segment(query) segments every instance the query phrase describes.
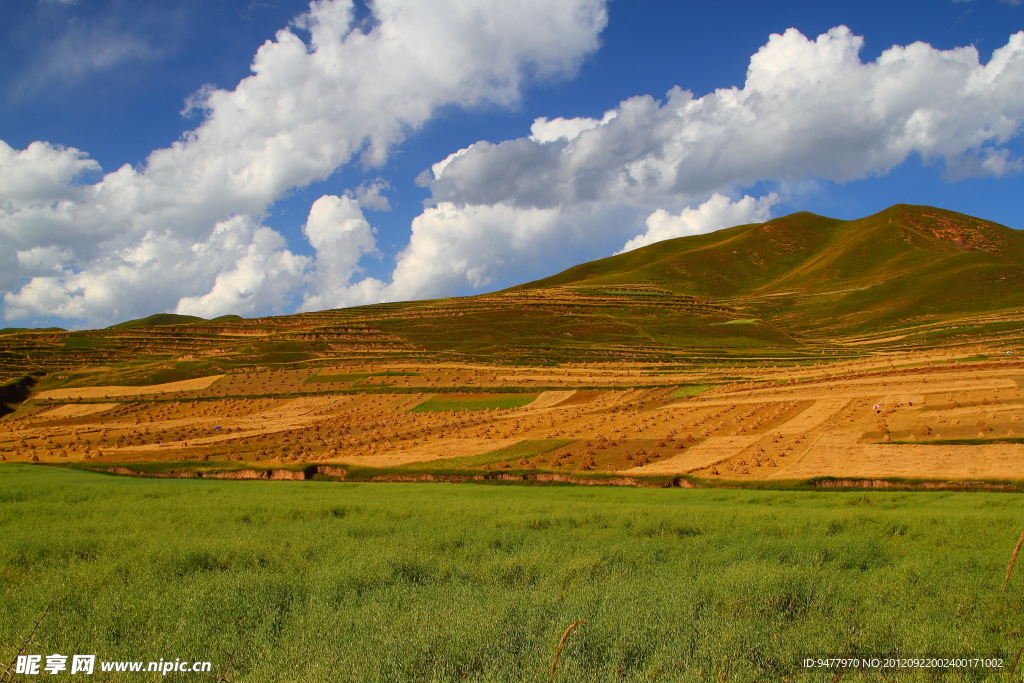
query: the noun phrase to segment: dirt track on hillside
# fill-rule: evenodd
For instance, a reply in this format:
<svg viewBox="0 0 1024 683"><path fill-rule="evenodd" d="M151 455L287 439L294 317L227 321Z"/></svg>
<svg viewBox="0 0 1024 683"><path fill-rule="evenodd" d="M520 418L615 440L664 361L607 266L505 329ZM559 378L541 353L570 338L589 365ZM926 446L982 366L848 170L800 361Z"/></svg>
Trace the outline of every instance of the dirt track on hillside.
<svg viewBox="0 0 1024 683"><path fill-rule="evenodd" d="M81 398L85 399L115 397L136 396L193 391L205 389L225 375L215 375L206 377L162 384L143 386L109 386L56 389L38 393L35 398L61 400Z"/></svg>

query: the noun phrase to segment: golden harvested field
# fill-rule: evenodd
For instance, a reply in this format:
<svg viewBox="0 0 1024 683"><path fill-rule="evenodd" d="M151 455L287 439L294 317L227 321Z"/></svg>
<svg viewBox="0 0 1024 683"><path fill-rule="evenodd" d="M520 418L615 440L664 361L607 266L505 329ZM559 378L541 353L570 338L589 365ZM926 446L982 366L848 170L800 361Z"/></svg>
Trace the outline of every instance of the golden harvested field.
<svg viewBox="0 0 1024 683"><path fill-rule="evenodd" d="M78 398L87 399L136 396L167 394L172 394L195 390L200 390L208 388L223 376L217 375L201 378L169 383L144 386L114 386L84 387L52 390L39 393L37 399L74 399Z"/></svg>
<svg viewBox="0 0 1024 683"><path fill-rule="evenodd" d="M8 461L79 463L99 467L181 463L192 468L301 468L306 464L325 464L341 470L394 470L405 475L416 472L559 473L582 477L611 473L642 477L688 476L711 481L803 481L823 477L869 480L902 478L945 481L1024 480L1023 364L1005 352L967 358L962 350L872 357L853 361L784 367L751 365L701 369L617 363L527 367L444 364L374 364L245 372L152 386L68 388L41 392L0 421L0 457ZM694 396L678 390L690 386L710 386ZM430 406L472 406L477 409L440 410Z"/></svg>

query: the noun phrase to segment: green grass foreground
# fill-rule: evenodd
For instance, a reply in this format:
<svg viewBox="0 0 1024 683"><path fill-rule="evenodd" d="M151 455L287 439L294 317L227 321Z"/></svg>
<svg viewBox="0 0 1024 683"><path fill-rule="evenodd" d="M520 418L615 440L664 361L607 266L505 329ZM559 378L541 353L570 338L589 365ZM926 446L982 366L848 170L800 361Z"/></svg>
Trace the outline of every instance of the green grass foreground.
<svg viewBox="0 0 1024 683"><path fill-rule="evenodd" d="M210 659L233 682L342 682L462 681L499 682L547 681L554 649L567 625L585 619L566 641L555 681L834 681L835 671L806 674L796 660L809 653L989 656L1011 659L1024 640L1024 574L1014 574L1007 594L1000 592L1007 562L1024 523L1024 497L1016 494L809 492L459 485L248 482L119 478L65 469L0 465L0 654L5 665L52 598L28 653L96 654L100 660ZM966 670L888 675L844 671L842 681L1006 680L1006 671ZM104 674L103 680L156 681L155 674ZM172 674L175 680L207 680L199 674Z"/></svg>

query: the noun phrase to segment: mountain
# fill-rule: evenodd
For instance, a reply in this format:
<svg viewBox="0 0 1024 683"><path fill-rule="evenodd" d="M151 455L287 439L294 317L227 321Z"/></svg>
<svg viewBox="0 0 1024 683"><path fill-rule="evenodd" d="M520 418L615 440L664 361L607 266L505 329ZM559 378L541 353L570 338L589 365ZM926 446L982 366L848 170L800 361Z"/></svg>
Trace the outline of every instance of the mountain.
<svg viewBox="0 0 1024 683"><path fill-rule="evenodd" d="M242 317L235 315L227 315L208 320L197 316L162 313L151 315L145 318L126 321L106 328L107 329L130 329L174 325L184 325L208 322L221 322L242 321Z"/></svg>
<svg viewBox="0 0 1024 683"><path fill-rule="evenodd" d="M94 332L30 331L6 334L0 354L0 379L35 372L105 364L125 383L167 381L243 367L294 364L318 365L353 359L471 361L497 363L549 363L614 360L687 363L741 361L788 361L857 356L889 350L983 343L1004 346L1024 343L1024 233L980 219L932 207L897 205L863 219L844 221L802 212L764 222L670 240L571 268L561 273L495 293L447 299L383 304L286 316L249 319L227 316L208 321L196 317L161 314Z"/></svg>
<svg viewBox="0 0 1024 683"><path fill-rule="evenodd" d="M1024 232L962 214L924 206L896 205L864 219L842 221L801 212L760 224L744 225L704 235L667 240L621 255L581 265L545 279L511 288L508 293L557 288L645 287L674 294L700 297L732 307L753 318L762 318L791 333L816 337L827 335L855 335L942 321L951 317L1001 313L1013 316L1024 304Z"/></svg>

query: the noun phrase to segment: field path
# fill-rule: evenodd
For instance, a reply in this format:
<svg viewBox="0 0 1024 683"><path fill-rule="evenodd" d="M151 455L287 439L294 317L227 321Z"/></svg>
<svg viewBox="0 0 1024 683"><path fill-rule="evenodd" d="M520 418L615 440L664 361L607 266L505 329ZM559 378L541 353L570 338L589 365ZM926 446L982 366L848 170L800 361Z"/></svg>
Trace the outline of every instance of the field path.
<svg viewBox="0 0 1024 683"><path fill-rule="evenodd" d="M332 459L332 462L355 464L370 467L394 467L414 463L459 457L476 455L513 446L522 440L517 438L503 439L471 438L447 438L440 440L435 440L403 450L391 450L384 453L360 456L347 455Z"/></svg>
<svg viewBox="0 0 1024 683"><path fill-rule="evenodd" d="M547 391L543 392L532 402L522 407L525 409L538 409L552 407L572 397L577 392L574 390L568 390L566 391Z"/></svg>
<svg viewBox="0 0 1024 683"><path fill-rule="evenodd" d="M106 386L57 389L41 392L34 397L38 399L53 399L60 400L76 398L92 398L133 396L164 393L170 393L201 390L206 389L225 375L214 375L206 377L161 384L142 386Z"/></svg>
<svg viewBox="0 0 1024 683"><path fill-rule="evenodd" d="M925 396L921 394L916 394L903 393L899 394L894 394L886 395L877 401L883 406L889 406L902 404L905 405L913 404L922 407L925 403Z"/></svg>
<svg viewBox="0 0 1024 683"><path fill-rule="evenodd" d="M793 435L807 432L818 427L833 414L840 410L849 402L849 398L832 398L820 399L790 420L771 430L771 432L781 432L788 435Z"/></svg>
<svg viewBox="0 0 1024 683"><path fill-rule="evenodd" d="M911 374L894 376L847 378L841 375L832 376L829 380L812 384L756 389L735 394L738 399L778 400L783 397L792 400L863 397L873 393L881 395L901 395L946 394L950 393L1000 389L1016 389L1019 385L1002 369L995 370L934 372L924 376ZM702 401L705 406L729 401L717 398L710 401Z"/></svg>
<svg viewBox="0 0 1024 683"><path fill-rule="evenodd" d="M38 417L55 418L68 418L79 417L90 414L107 410L115 407L119 405L118 403L92 403L76 405L68 404L38 414Z"/></svg>

